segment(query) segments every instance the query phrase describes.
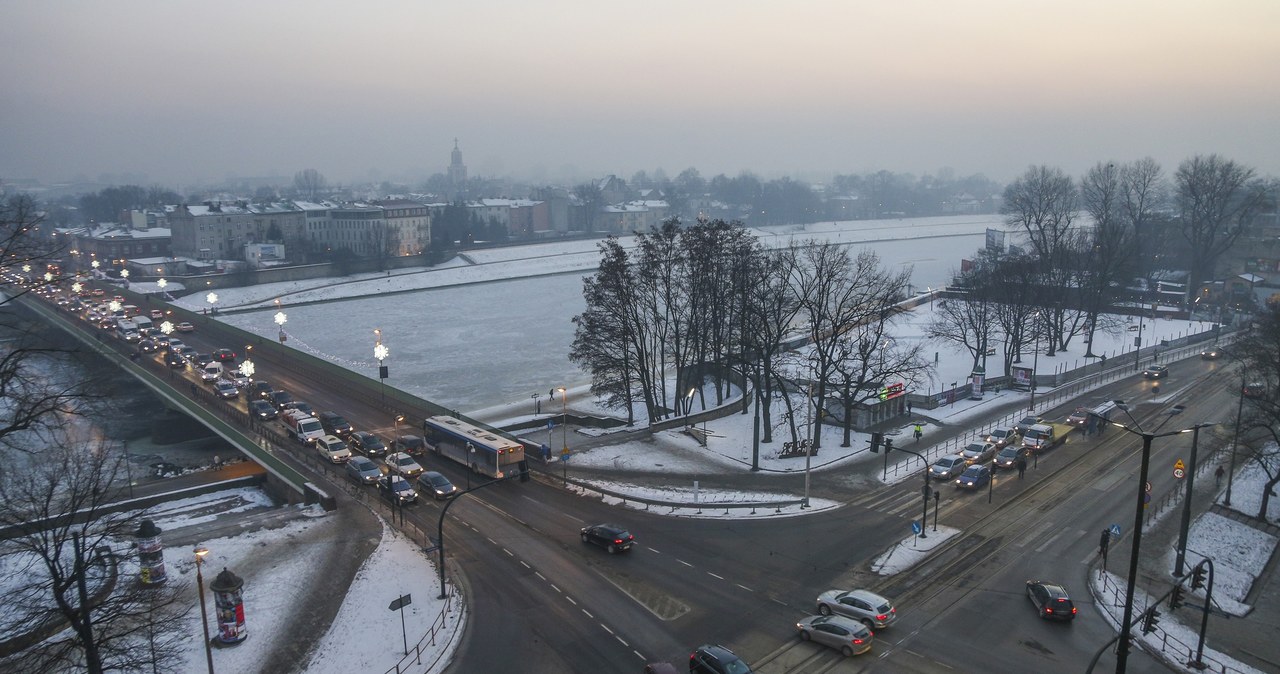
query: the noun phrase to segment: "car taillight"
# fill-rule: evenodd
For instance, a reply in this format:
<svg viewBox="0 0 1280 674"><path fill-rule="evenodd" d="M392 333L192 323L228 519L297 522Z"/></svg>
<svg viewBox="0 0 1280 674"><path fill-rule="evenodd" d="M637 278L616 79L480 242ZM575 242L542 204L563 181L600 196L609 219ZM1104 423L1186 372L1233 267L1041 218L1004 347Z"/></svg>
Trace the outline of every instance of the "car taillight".
<svg viewBox="0 0 1280 674"><path fill-rule="evenodd" d="M1045 613L1050 614L1051 614L1055 611L1050 607L1045 607Z"/></svg>
<svg viewBox="0 0 1280 674"><path fill-rule="evenodd" d="M1074 616L1077 612L1077 610L1074 606L1071 611Z"/></svg>
<svg viewBox="0 0 1280 674"><path fill-rule="evenodd" d="M856 639L853 639L852 643L856 645L859 645L863 643L863 639L854 638Z"/></svg>
<svg viewBox="0 0 1280 674"><path fill-rule="evenodd" d="M879 621L883 621L887 619L889 615L885 614L880 614L882 615L877 615L876 618Z"/></svg>

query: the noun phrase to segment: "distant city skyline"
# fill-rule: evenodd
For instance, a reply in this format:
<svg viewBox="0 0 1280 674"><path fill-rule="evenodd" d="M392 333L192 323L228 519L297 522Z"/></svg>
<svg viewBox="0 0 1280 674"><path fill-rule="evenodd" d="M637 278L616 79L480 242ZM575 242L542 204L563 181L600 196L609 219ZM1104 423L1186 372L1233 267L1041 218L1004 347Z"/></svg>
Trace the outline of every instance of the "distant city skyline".
<svg viewBox="0 0 1280 674"><path fill-rule="evenodd" d="M285 176L313 167L334 182L419 181L446 170L456 137L472 176L565 185L608 174L698 169L704 178L742 173L812 180L879 170L922 175L949 171L1007 182L1033 164L1049 164L1078 177L1094 163L1153 157L1170 175L1186 157L1215 152L1271 176L1280 175L1280 87L1273 71L1280 58L1280 3L1269 0L1050 3L1021 0L974 0L964 3L811 0L783 3L663 1L636 6L497 0L440 3L222 2L216 8L192 2L11 0L0 28L7 91L1 104L0 181L35 179L47 184L108 174L177 188L221 183L230 177Z"/></svg>

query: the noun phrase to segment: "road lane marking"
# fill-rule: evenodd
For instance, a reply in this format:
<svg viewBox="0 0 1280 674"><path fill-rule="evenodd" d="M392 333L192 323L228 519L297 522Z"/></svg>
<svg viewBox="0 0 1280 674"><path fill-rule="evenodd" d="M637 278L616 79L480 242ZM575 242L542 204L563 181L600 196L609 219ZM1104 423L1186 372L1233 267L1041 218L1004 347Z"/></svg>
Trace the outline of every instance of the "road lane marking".
<svg viewBox="0 0 1280 674"><path fill-rule="evenodd" d="M544 581L544 582L548 580L548 579L539 572L535 570L535 575L540 579Z"/></svg>
<svg viewBox="0 0 1280 674"><path fill-rule="evenodd" d="M570 596L566 595L566 599L572 604L576 606L577 606L577 602Z"/></svg>
<svg viewBox="0 0 1280 674"><path fill-rule="evenodd" d="M683 560L677 559L677 561L684 565L688 567L693 568L694 565L691 564Z"/></svg>
<svg viewBox="0 0 1280 674"><path fill-rule="evenodd" d="M1049 546L1053 543L1059 538L1066 533L1067 533L1065 529L1052 537L1044 543L1035 549L1035 553L1041 553Z"/></svg>
<svg viewBox="0 0 1280 674"><path fill-rule="evenodd" d="M532 567L526 562L522 560L520 560L520 564L526 568L531 569Z"/></svg>
<svg viewBox="0 0 1280 674"><path fill-rule="evenodd" d="M657 554L662 554L660 551L654 548L645 546L647 550L648 549L652 552L653 552Z"/></svg>
<svg viewBox="0 0 1280 674"><path fill-rule="evenodd" d="M630 647L628 643L620 637L616 635L615 634L615 638L625 647Z"/></svg>
<svg viewBox="0 0 1280 674"><path fill-rule="evenodd" d="M602 628L610 634L616 636L616 634L606 625L602 623L599 623Z"/></svg>
<svg viewBox="0 0 1280 674"><path fill-rule="evenodd" d="M646 658L641 654L637 651L633 650L633 653L642 661L646 660Z"/></svg>
<svg viewBox="0 0 1280 674"><path fill-rule="evenodd" d="M594 618L594 615L584 608L581 610L583 614L592 619Z"/></svg>
<svg viewBox="0 0 1280 674"><path fill-rule="evenodd" d="M721 580L725 580L725 578L721 576L714 573L708 571L707 574L711 576Z"/></svg>
<svg viewBox="0 0 1280 674"><path fill-rule="evenodd" d="M503 548L503 551L509 556L514 558L514 554L509 550L505 548Z"/></svg>
<svg viewBox="0 0 1280 674"><path fill-rule="evenodd" d="M753 589L748 587L741 584L735 583L737 586L749 592L754 592L754 590Z"/></svg>
<svg viewBox="0 0 1280 674"><path fill-rule="evenodd" d="M562 593L562 591L554 584L550 584L551 588L558 593Z"/></svg>

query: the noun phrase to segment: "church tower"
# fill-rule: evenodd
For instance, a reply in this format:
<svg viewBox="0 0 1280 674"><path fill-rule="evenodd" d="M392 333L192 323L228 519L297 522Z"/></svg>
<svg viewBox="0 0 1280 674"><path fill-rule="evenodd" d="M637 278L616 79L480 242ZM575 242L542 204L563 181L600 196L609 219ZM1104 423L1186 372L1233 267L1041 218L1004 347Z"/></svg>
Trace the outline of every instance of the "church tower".
<svg viewBox="0 0 1280 674"><path fill-rule="evenodd" d="M447 175L452 191L456 194L460 193L464 191L467 179L467 170L462 158L462 154L458 146L457 138L455 138L455 146L452 151L450 164L448 168Z"/></svg>

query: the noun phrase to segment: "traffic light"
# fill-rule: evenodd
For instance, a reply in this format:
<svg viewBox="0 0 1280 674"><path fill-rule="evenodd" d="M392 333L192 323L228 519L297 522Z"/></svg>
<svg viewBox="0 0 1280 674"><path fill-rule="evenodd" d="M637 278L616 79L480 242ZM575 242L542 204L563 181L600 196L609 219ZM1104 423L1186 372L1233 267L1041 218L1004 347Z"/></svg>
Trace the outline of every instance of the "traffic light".
<svg viewBox="0 0 1280 674"><path fill-rule="evenodd" d="M887 455L892 449L892 438L884 438L884 450Z"/></svg>
<svg viewBox="0 0 1280 674"><path fill-rule="evenodd" d="M1173 588L1169 601L1169 608L1172 612L1183 605L1183 591L1182 586L1178 585Z"/></svg>
<svg viewBox="0 0 1280 674"><path fill-rule="evenodd" d="M871 433L870 446L870 451L873 453L879 453L879 448L883 440L883 434L876 432Z"/></svg>
<svg viewBox="0 0 1280 674"><path fill-rule="evenodd" d="M1158 625L1160 616L1159 612L1152 608L1148 613L1144 615L1141 630L1143 634L1149 634L1154 631Z"/></svg>
<svg viewBox="0 0 1280 674"><path fill-rule="evenodd" d="M1192 570L1191 589L1199 589L1204 587L1206 572L1203 561Z"/></svg>

